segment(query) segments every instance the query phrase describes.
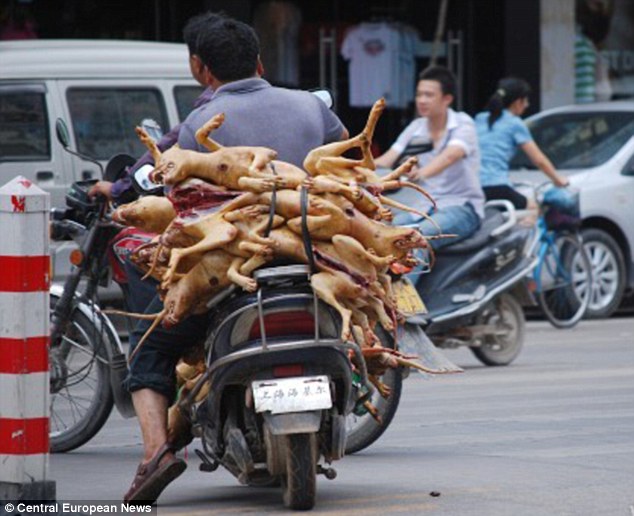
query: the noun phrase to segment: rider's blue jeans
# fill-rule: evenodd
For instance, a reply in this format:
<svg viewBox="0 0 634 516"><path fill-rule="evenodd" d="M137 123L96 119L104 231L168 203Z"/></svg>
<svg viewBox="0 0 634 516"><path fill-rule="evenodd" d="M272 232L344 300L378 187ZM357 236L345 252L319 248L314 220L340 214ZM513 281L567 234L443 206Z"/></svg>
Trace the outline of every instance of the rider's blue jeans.
<svg viewBox="0 0 634 516"><path fill-rule="evenodd" d="M397 211L393 221L393 225L407 225L417 223L420 231L425 236L432 236L437 235L441 232L445 234L456 234L457 237L434 240L430 241L432 247L436 250L458 242L471 236L479 229L481 221L479 217L470 203L465 204L445 207L435 210L430 213L430 218L434 220L439 227L441 231L429 220L408 212L401 211Z"/></svg>

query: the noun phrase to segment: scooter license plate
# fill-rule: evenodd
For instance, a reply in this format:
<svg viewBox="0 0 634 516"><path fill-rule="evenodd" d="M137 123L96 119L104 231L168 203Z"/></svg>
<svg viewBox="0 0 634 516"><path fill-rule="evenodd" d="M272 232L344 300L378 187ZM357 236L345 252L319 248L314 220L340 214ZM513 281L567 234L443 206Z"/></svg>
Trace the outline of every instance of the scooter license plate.
<svg viewBox="0 0 634 516"><path fill-rule="evenodd" d="M273 414L298 412L331 408L332 403L329 380L326 375L309 377L297 377L280 379L262 380L252 382L252 389L256 412L262 412L269 411Z"/></svg>
<svg viewBox="0 0 634 516"><path fill-rule="evenodd" d="M406 315L414 315L427 313L427 309L423 301L412 283L407 278L403 278L393 283L393 290L396 297L398 309Z"/></svg>

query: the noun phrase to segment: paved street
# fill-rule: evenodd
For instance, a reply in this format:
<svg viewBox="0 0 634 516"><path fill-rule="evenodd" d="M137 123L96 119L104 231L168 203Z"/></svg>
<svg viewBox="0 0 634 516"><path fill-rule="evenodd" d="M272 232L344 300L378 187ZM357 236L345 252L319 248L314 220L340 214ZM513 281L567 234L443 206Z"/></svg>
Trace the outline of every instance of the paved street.
<svg viewBox="0 0 634 516"><path fill-rule="evenodd" d="M632 516L634 500L634 318L584 322L573 330L554 330L546 322L529 322L525 349L512 367L485 368L466 350L448 351L447 356L466 369L464 374L425 380L415 374L405 382L402 403L392 425L374 447L334 464L339 474L334 482L318 476L317 504L313 514L405 514L503 516L513 515ZM124 421L114 412L108 424L92 442L71 454L51 456L51 472L60 500L118 500L130 483L141 453L140 436L135 420ZM187 472L162 494L158 514L207 515L234 514L268 514L284 512L280 490L243 487L226 472L199 473L198 462L190 445Z"/></svg>

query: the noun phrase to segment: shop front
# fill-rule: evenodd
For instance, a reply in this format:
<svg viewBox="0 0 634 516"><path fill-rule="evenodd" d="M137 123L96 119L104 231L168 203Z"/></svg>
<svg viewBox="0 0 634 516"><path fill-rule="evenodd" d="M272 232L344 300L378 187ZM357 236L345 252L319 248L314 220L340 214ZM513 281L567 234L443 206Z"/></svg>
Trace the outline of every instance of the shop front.
<svg viewBox="0 0 634 516"><path fill-rule="evenodd" d="M482 109L499 78L510 75L523 77L532 84L531 112L558 105L634 96L634 2L630 0L544 0L527 2L523 0L392 0L327 0L320 2L302 0L138 0L133 3L120 1L64 0L55 3L42 0L9 0L0 7L0 35L3 39L30 38L82 38L181 41L183 25L190 16L206 10L223 11L254 26L262 42L262 55L268 80L275 84L308 89L325 86L335 93L336 110L354 133L362 128L371 103L380 95L387 99L388 107L376 135L377 151L384 151L414 115L413 96L417 74L433 60L450 67L457 76L460 84L455 106L472 114Z"/></svg>

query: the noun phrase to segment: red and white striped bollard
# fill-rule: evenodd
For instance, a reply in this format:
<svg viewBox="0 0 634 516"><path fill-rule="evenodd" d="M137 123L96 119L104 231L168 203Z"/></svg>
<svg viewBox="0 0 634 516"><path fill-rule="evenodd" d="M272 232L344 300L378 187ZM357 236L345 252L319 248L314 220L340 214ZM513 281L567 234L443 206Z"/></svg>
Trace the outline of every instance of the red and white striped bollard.
<svg viewBox="0 0 634 516"><path fill-rule="evenodd" d="M47 479L49 446L49 367L48 360L50 263L48 230L50 201L49 194L19 175L0 189L0 500L55 500L55 483Z"/></svg>

